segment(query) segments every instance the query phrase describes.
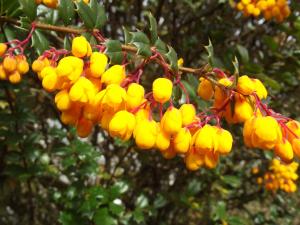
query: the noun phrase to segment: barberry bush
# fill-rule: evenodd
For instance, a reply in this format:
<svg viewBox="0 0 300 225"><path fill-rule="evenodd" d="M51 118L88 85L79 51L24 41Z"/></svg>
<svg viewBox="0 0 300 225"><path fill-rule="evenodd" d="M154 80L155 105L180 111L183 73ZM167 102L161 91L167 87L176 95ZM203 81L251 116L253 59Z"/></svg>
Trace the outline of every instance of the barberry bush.
<svg viewBox="0 0 300 225"><path fill-rule="evenodd" d="M23 0L15 1L3 0L0 4L0 114L0 175L1 181L0 224L61 224L65 225L170 224L299 224L298 164L300 155L299 89L300 59L300 4L295 1L280 0L202 1L175 1L169 0L141 1Z"/></svg>

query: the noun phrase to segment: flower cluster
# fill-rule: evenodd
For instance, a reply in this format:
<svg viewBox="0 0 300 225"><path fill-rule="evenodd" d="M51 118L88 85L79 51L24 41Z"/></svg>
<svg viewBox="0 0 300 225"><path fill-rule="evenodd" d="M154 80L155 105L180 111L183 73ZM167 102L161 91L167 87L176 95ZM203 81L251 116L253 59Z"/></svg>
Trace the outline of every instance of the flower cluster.
<svg viewBox="0 0 300 225"><path fill-rule="evenodd" d="M271 20L273 17L277 22L281 22L290 15L291 12L287 0L239 0L241 1L237 3L236 8L240 11L242 11L245 16L252 16L250 15L257 17L263 14L263 17L267 20Z"/></svg>
<svg viewBox="0 0 300 225"><path fill-rule="evenodd" d="M268 190L276 192L274 191L282 190L289 193L295 192L297 190L297 186L294 182L298 179L297 170L299 165L295 162L288 164L281 163L278 159L273 159L270 164L269 169L264 175L263 177L258 177L257 179L257 183L259 184L263 184L267 191Z"/></svg>
<svg viewBox="0 0 300 225"><path fill-rule="evenodd" d="M274 112L266 107L261 100L267 98L267 90L259 79L252 79L245 75L238 78L236 87L232 90L233 78L224 77L225 75L221 73L222 77L218 80L216 85L213 85L211 81L207 78L200 78L200 81L198 89L198 95L207 100L214 98L213 106L219 116L225 118L228 123L244 123L243 134L245 145L251 148L259 148L267 150L274 149L274 153L284 162L289 163L294 159L294 155L300 156L300 123L292 120Z"/></svg>
<svg viewBox="0 0 300 225"><path fill-rule="evenodd" d="M42 4L44 4L46 7L55 9L56 8L57 8L59 4L59 0L35 0L35 2L37 5ZM87 4L88 2L89 4L89 0L83 0L83 2ZM81 1L79 0L73 0L76 1Z"/></svg>
<svg viewBox="0 0 300 225"><path fill-rule="evenodd" d="M91 46L84 37L80 36L73 39L72 44L72 55L65 56L57 62L52 58L56 58L50 52L46 52L32 63L32 68L42 81L43 88L50 92L58 91L55 96L56 107L61 111L61 119L63 123L75 126L80 137L86 137L91 133L93 126L98 124L112 136L126 141L133 137L137 146L141 149L159 149L164 157L168 159L180 155L185 159L186 167L194 171L203 165L209 168L215 167L218 161L219 155L226 155L231 151L233 139L230 133L219 125L213 126L208 124L210 119L196 114L196 109L192 104L186 103L177 108L172 104L172 96L173 86L179 80L168 77L161 77L154 80L152 86L152 90L146 93L144 87L139 83L140 71L127 75L125 65L116 65L108 66L108 59L106 55L97 51L93 52ZM159 112L157 118L153 114L155 110ZM58 53L54 49L52 53Z"/></svg>
<svg viewBox="0 0 300 225"><path fill-rule="evenodd" d="M0 80L8 80L12 83L14 84L20 82L22 78L22 75L26 74L29 70L29 65L27 61L25 56L22 54L16 55L12 54L15 49L16 48L8 48L7 44L3 43L0 43Z"/></svg>

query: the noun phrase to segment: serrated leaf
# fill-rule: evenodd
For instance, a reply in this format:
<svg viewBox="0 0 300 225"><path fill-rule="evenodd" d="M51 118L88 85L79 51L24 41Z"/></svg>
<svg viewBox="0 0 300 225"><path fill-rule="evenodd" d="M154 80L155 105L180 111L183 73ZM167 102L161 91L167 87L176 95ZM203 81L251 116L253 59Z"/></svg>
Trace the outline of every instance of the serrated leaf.
<svg viewBox="0 0 300 225"><path fill-rule="evenodd" d="M127 28L123 26L122 29L123 27L124 37L124 42L125 44L129 44L132 40L132 35Z"/></svg>
<svg viewBox="0 0 300 225"><path fill-rule="evenodd" d="M132 36L131 44L135 45L137 48L138 49L137 54L145 57L149 57L153 54L152 53L150 46L150 42L147 36L143 32L139 31L137 32L131 32Z"/></svg>
<svg viewBox="0 0 300 225"><path fill-rule="evenodd" d="M249 55L248 51L244 46L237 44L236 47L238 52L241 57L243 63L246 64L249 60Z"/></svg>
<svg viewBox="0 0 300 225"><path fill-rule="evenodd" d="M177 71L178 69L178 65L177 63L178 59L176 51L170 46L168 46L168 53L166 54L165 55L168 60L170 64L170 68L174 71Z"/></svg>
<svg viewBox="0 0 300 225"><path fill-rule="evenodd" d="M109 213L107 208L102 208L98 210L95 214L93 220L94 221L96 225L116 225L117 223L117 222Z"/></svg>
<svg viewBox="0 0 300 225"><path fill-rule="evenodd" d="M113 64L121 64L123 60L123 55L121 42L117 40L107 40L105 43L106 49L105 53L109 56L110 60L110 63Z"/></svg>
<svg viewBox="0 0 300 225"><path fill-rule="evenodd" d="M213 46L210 39L209 38L209 43L206 47L205 45L205 48L208 54L208 62L211 67L213 67L213 59L214 51Z"/></svg>
<svg viewBox="0 0 300 225"><path fill-rule="evenodd" d="M82 1L79 2L75 4L77 4L77 10L80 17L84 23L85 26L90 29L93 29L95 24L94 21L95 21L95 17L93 12L89 5L88 5Z"/></svg>
<svg viewBox="0 0 300 225"><path fill-rule="evenodd" d="M36 29L32 36L32 45L35 49L40 56L45 50L47 50L49 47L49 42L48 40L42 32Z"/></svg>
<svg viewBox="0 0 300 225"><path fill-rule="evenodd" d="M106 22L107 18L105 13L105 9L103 5L98 2L100 1L95 0L91 0L90 4L93 12L94 20L94 28L96 28L100 29Z"/></svg>
<svg viewBox="0 0 300 225"><path fill-rule="evenodd" d="M21 25L19 26L22 28L27 30L31 28L31 21L27 18L29 17L21 17L20 20L19 19Z"/></svg>
<svg viewBox="0 0 300 225"><path fill-rule="evenodd" d="M156 20L150 12L146 15L148 15L148 18L150 23L150 27L149 31L150 29L151 39L151 43L154 44L158 38L157 26L157 22Z"/></svg>
<svg viewBox="0 0 300 225"><path fill-rule="evenodd" d="M158 38L155 43L154 45L159 52L164 55L166 54L168 49L167 50L167 45L159 38Z"/></svg>
<svg viewBox="0 0 300 225"><path fill-rule="evenodd" d="M75 10L74 4L72 0L60 0L60 3L58 9L59 17L63 19L64 24L67 25L71 24L72 21L75 15L75 13L74 8Z"/></svg>
<svg viewBox="0 0 300 225"><path fill-rule="evenodd" d="M19 0L19 2L21 6L22 11L26 14L31 21L32 21L36 18L37 12L37 5L31 0Z"/></svg>

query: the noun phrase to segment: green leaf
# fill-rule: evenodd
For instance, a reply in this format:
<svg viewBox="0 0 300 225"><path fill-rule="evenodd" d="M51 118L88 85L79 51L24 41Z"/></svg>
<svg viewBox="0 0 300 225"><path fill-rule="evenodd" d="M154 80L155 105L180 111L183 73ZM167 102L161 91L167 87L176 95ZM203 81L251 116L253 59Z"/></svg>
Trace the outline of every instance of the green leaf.
<svg viewBox="0 0 300 225"><path fill-rule="evenodd" d="M122 29L123 27L124 37L124 42L125 44L129 44L132 40L132 35L127 28L123 26Z"/></svg>
<svg viewBox="0 0 300 225"><path fill-rule="evenodd" d="M21 17L20 20L21 25L19 26L22 28L28 30L31 28L31 22L28 17Z"/></svg>
<svg viewBox="0 0 300 225"><path fill-rule="evenodd" d="M154 45L158 51L159 52L164 55L166 54L168 49L167 50L167 45L159 38L158 38L155 43Z"/></svg>
<svg viewBox="0 0 300 225"><path fill-rule="evenodd" d="M139 224L140 224L145 220L144 217L143 211L139 208L136 208L133 213L133 217L135 221Z"/></svg>
<svg viewBox="0 0 300 225"><path fill-rule="evenodd" d="M88 5L82 1L79 2L75 4L77 4L77 10L80 17L84 23L85 26L90 29L93 29L95 25L95 16L92 10L89 5Z"/></svg>
<svg viewBox="0 0 300 225"><path fill-rule="evenodd" d="M223 176L222 179L226 184L231 186L235 188L239 187L241 184L241 182L240 178L236 176L226 175L227 176Z"/></svg>
<svg viewBox="0 0 300 225"><path fill-rule="evenodd" d="M205 48L208 54L208 62L211 67L213 67L213 61L214 51L213 46L210 39L209 38L209 43L206 47L205 45Z"/></svg>
<svg viewBox="0 0 300 225"><path fill-rule="evenodd" d="M96 28L100 29L106 22L107 18L105 13L105 9L103 5L101 4L96 0L91 0L90 5L93 12L94 20L94 28Z"/></svg>
<svg viewBox="0 0 300 225"><path fill-rule="evenodd" d="M93 222L94 221L96 225L116 225L117 223L117 222L109 213L107 208L102 208L98 210L95 214L93 218Z"/></svg>
<svg viewBox="0 0 300 225"><path fill-rule="evenodd" d="M110 63L113 64L120 64L122 63L124 54L123 55L122 49L122 45L120 41L116 40L107 40L105 43L106 49L105 53L109 56L110 60Z"/></svg>
<svg viewBox="0 0 300 225"><path fill-rule="evenodd" d="M246 64L249 60L249 55L248 51L244 46L237 44L237 50L239 54L241 57L243 63Z"/></svg>
<svg viewBox="0 0 300 225"><path fill-rule="evenodd" d="M109 209L111 213L117 216L120 216L125 211L125 207L121 204L117 204L113 202L110 202L109 205Z"/></svg>
<svg viewBox="0 0 300 225"><path fill-rule="evenodd" d="M146 196L143 194L141 194L141 196L140 194L136 200L135 205L140 208L144 208L149 205L149 202L147 196Z"/></svg>
<svg viewBox="0 0 300 225"><path fill-rule="evenodd" d="M32 21L36 18L37 12L37 5L31 0L19 0L19 2L21 6L22 11L26 14L31 21Z"/></svg>
<svg viewBox="0 0 300 225"><path fill-rule="evenodd" d="M221 201L219 203L218 201L215 211L215 215L214 220L225 220L227 216L226 213L226 206L225 202Z"/></svg>
<svg viewBox="0 0 300 225"><path fill-rule="evenodd" d="M245 224L245 220L244 222L240 217L236 216L230 216L226 221L228 224L233 225L243 225Z"/></svg>
<svg viewBox="0 0 300 225"><path fill-rule="evenodd" d="M168 53L164 55L167 57L167 58L170 64L170 68L174 71L177 71L178 69L178 65L177 63L178 59L176 51L170 46L168 46Z"/></svg>
<svg viewBox="0 0 300 225"><path fill-rule="evenodd" d="M138 49L137 54L145 57L149 57L153 54L152 53L150 46L150 42L147 36L143 32L139 31L137 32L132 32L132 37L131 44L135 45L137 48Z"/></svg>
<svg viewBox="0 0 300 225"><path fill-rule="evenodd" d="M32 36L32 45L35 49L40 56L45 50L49 49L49 42L48 40L42 32L36 29Z"/></svg>
<svg viewBox="0 0 300 225"><path fill-rule="evenodd" d="M71 41L68 35L66 35L64 39L64 46L63 44L64 48L64 49L69 50L71 50Z"/></svg>
<svg viewBox="0 0 300 225"><path fill-rule="evenodd" d="M151 43L153 44L157 41L158 37L157 26L157 22L156 20L150 12L146 15L148 15L148 18L150 23L150 27L149 31L150 29L151 39Z"/></svg>
<svg viewBox="0 0 300 225"><path fill-rule="evenodd" d="M72 21L75 15L75 10L74 4L72 0L60 0L60 3L58 9L59 17L63 19L64 24L67 25L71 24Z"/></svg>

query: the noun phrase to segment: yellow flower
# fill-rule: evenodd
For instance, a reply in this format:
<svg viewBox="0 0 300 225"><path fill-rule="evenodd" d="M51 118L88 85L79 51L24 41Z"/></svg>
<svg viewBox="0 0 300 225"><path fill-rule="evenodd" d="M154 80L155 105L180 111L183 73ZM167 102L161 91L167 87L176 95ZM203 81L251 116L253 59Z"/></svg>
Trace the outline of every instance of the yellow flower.
<svg viewBox="0 0 300 225"><path fill-rule="evenodd" d="M232 147L233 140L232 136L230 132L224 129L220 128L216 128L216 132L215 151L221 154L227 154L231 151Z"/></svg>
<svg viewBox="0 0 300 225"><path fill-rule="evenodd" d="M120 110L122 111L117 112L112 118L109 124L109 132L112 137L117 137L125 141L130 139L131 136L135 127L135 122L136 124L135 118L133 114L125 110Z"/></svg>
<svg viewBox="0 0 300 225"><path fill-rule="evenodd" d="M194 121L196 114L196 110L194 106L195 105L189 104L183 104L179 109L181 113L182 121L182 125L185 126L190 124Z"/></svg>
<svg viewBox="0 0 300 225"><path fill-rule="evenodd" d="M69 94L67 90L62 90L56 94L55 98L55 102L58 109L62 111L67 110L70 108L72 103L71 102L70 97L69 99Z"/></svg>
<svg viewBox="0 0 300 225"><path fill-rule="evenodd" d="M102 74L101 78L101 82L105 83L107 85L114 84L118 84L120 85L124 80L126 75L125 70L125 66L119 65L114 65L111 67Z"/></svg>
<svg viewBox="0 0 300 225"><path fill-rule="evenodd" d="M170 135L166 134L161 128L159 123L157 126L158 128L156 142L155 146L161 151L164 151L168 149L170 145Z"/></svg>
<svg viewBox="0 0 300 225"><path fill-rule="evenodd" d="M237 89L238 93L245 95L249 95L253 93L255 90L255 85L253 81L246 75L242 75L244 76L239 77L237 84Z"/></svg>
<svg viewBox="0 0 300 225"><path fill-rule="evenodd" d="M208 80L204 78L200 78L200 82L198 87L197 92L200 97L205 100L208 100L212 98L214 94L214 90L211 82Z"/></svg>
<svg viewBox="0 0 300 225"><path fill-rule="evenodd" d="M156 143L156 140L158 132L156 121L152 120L145 119L140 121L136 124L136 126L134 130L134 135L135 141L138 147L142 149L149 149L154 147Z"/></svg>
<svg viewBox="0 0 300 225"><path fill-rule="evenodd" d="M205 126L201 128L193 135L192 142L197 152L201 153L202 154L206 152L210 151L214 148L215 144L215 139L216 131L214 127L208 124L205 125Z"/></svg>
<svg viewBox="0 0 300 225"><path fill-rule="evenodd" d="M288 140L285 140L283 139L277 143L274 148L275 154L283 160L284 162L289 163L292 161L294 156L292 146Z"/></svg>
<svg viewBox="0 0 300 225"><path fill-rule="evenodd" d="M58 4L58 0L42 0L43 4L50 8L57 8Z"/></svg>
<svg viewBox="0 0 300 225"><path fill-rule="evenodd" d="M11 74L10 74L8 78L11 83L15 84L20 82L21 80L21 76L19 72L17 71L15 71Z"/></svg>
<svg viewBox="0 0 300 225"><path fill-rule="evenodd" d="M56 73L55 68L51 67L52 66L47 66L41 71L42 83L43 88L50 92L56 90L56 88L58 81L58 77Z"/></svg>
<svg viewBox="0 0 300 225"><path fill-rule="evenodd" d="M86 56L90 56L92 54L92 50L90 45L89 43L84 36L78 36L80 37L75 37L72 42L72 54L77 57L82 58Z"/></svg>
<svg viewBox="0 0 300 225"><path fill-rule="evenodd" d="M104 73L107 66L108 60L107 56L105 54L98 52L93 52L90 58L90 68L89 66L90 74L94 77L99 77Z"/></svg>
<svg viewBox="0 0 300 225"><path fill-rule="evenodd" d="M126 107L130 110L135 108L139 106L144 100L144 96L145 92L144 87L136 83L131 83L128 88L127 90L127 94Z"/></svg>
<svg viewBox="0 0 300 225"><path fill-rule="evenodd" d="M106 109L111 109L109 110L117 111L125 108L126 98L127 100L127 95L125 89L116 84L111 84L107 86L106 90L104 90L104 94L102 102L102 106Z"/></svg>
<svg viewBox="0 0 300 225"><path fill-rule="evenodd" d="M177 153L185 153L189 150L191 142L192 137L190 131L186 128L181 128L178 133L174 135L173 141L173 145L174 149Z"/></svg>
<svg viewBox="0 0 300 225"><path fill-rule="evenodd" d="M17 67L17 59L16 61L15 57L11 56L6 56L6 58L5 56L3 60L2 64L3 62L3 66L4 70L8 73L11 73L15 71Z"/></svg>
<svg viewBox="0 0 300 225"><path fill-rule="evenodd" d="M169 79L165 78L157 78L153 83L152 88L153 92L153 96L155 100L156 101L163 104L163 103L167 102L171 98L173 85L171 81Z"/></svg>
<svg viewBox="0 0 300 225"><path fill-rule="evenodd" d="M167 134L172 135L178 133L182 126L182 117L180 112L177 108L173 107L169 107L165 113L164 114L161 120L161 127Z"/></svg>

